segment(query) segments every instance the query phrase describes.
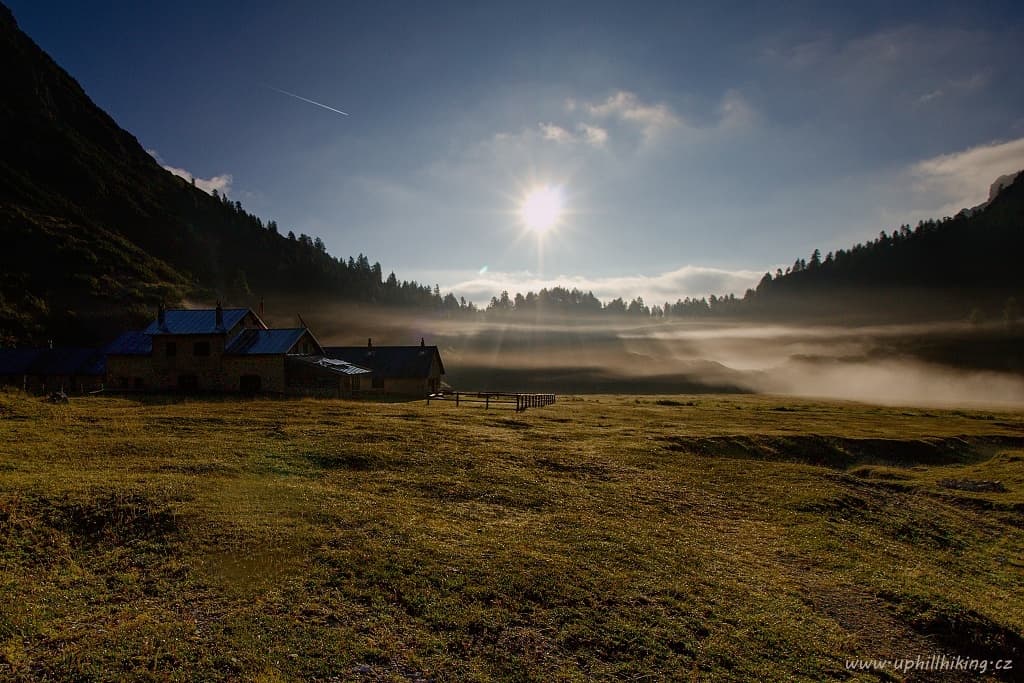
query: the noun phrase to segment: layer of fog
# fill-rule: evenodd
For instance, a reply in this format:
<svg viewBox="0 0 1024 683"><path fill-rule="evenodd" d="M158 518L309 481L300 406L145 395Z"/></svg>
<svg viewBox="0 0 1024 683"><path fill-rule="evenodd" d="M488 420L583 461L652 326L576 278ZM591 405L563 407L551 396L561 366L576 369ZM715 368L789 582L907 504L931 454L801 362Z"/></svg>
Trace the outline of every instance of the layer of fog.
<svg viewBox="0 0 1024 683"><path fill-rule="evenodd" d="M1024 407L1024 376L1018 372L998 371L979 362L973 341L979 330L963 323L858 327L692 322L652 322L648 319L592 320L478 321L368 307L326 309L318 307L301 314L324 345L365 345L371 336L376 344L418 344L420 339L441 349L449 383L462 390L652 393L708 391L736 391L851 400L889 405L993 406ZM939 339L945 345L939 362L917 351L934 346ZM269 316L276 324L288 324L297 319L287 315Z"/></svg>

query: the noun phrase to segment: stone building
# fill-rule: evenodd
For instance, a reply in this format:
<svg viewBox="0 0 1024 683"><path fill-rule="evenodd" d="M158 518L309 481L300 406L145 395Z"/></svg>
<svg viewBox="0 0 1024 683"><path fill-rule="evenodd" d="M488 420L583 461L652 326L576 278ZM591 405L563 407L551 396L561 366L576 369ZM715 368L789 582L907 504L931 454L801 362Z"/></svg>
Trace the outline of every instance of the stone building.
<svg viewBox="0 0 1024 683"><path fill-rule="evenodd" d="M214 309L159 310L157 319L144 330L124 333L104 349L106 355L107 389L119 391L161 391L263 393L345 396L361 389L359 378L371 374L368 369L323 361L323 348L308 328L271 329L250 309L223 309L219 305Z"/></svg>
<svg viewBox="0 0 1024 683"><path fill-rule="evenodd" d="M436 346L392 346L342 347L324 348L308 328L269 329L258 314L247 308L224 309L219 305L214 309L159 309L157 318L145 330L126 332L105 348L107 389L117 391L156 391L264 393L322 396L349 396L373 393L421 397L440 390L444 367Z"/></svg>

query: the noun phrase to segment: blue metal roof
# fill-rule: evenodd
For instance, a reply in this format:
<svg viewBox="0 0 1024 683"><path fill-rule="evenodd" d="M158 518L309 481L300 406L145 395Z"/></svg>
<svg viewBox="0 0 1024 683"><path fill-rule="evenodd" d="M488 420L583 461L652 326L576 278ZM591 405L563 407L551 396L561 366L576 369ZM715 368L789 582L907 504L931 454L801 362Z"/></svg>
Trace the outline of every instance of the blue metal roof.
<svg viewBox="0 0 1024 683"><path fill-rule="evenodd" d="M108 355L149 355L152 351L152 340L151 336L141 331L129 331L122 334L116 339L105 347L104 346L103 352Z"/></svg>
<svg viewBox="0 0 1024 683"><path fill-rule="evenodd" d="M182 309L166 310L164 324L160 325L158 321L154 321L143 331L147 334L153 335L162 334L184 335L193 334L212 334L228 331L241 321L250 310L246 308L239 309L223 309L223 326L216 326L216 309Z"/></svg>
<svg viewBox="0 0 1024 683"><path fill-rule="evenodd" d="M225 349L225 353L232 354L257 355L262 354L286 354L308 330L304 328L295 328L293 329L251 329L243 330L228 343ZM315 351L320 351L318 346Z"/></svg>

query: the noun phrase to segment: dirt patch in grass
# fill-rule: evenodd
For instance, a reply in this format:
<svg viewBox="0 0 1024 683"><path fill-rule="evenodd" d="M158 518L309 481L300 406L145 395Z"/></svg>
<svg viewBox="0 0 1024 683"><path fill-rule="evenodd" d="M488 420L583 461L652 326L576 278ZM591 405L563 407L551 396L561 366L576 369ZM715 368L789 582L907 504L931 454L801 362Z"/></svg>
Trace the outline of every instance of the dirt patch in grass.
<svg viewBox="0 0 1024 683"><path fill-rule="evenodd" d="M261 543L221 549L212 552L203 559L202 566L209 575L234 588L247 592L264 589L278 581L282 577L296 570L308 553L308 549L286 545L280 545Z"/></svg>
<svg viewBox="0 0 1024 683"><path fill-rule="evenodd" d="M1016 665L1024 656L1024 638L1020 633L1008 628L977 612L954 604L940 605L918 597L883 592L879 596L890 604L901 621L919 634L938 644L944 652L977 659L1011 659ZM1020 670L1004 671L1002 680L1020 680ZM1000 672L990 671L990 673L999 677Z"/></svg>
<svg viewBox="0 0 1024 683"><path fill-rule="evenodd" d="M893 594L872 595L852 586L834 586L810 591L806 599L808 604L834 621L849 635L850 648L843 657L898 660L920 656L925 659L935 654L989 660L1004 659L1020 660L1022 642L1019 635L972 611L938 610L928 603ZM891 678L877 671L881 680L905 680L909 682L938 680L949 681L974 681L982 679L977 671L947 671L940 673L925 671L909 671L904 678ZM987 680L1020 680L1019 672L1010 671L996 672L990 662Z"/></svg>

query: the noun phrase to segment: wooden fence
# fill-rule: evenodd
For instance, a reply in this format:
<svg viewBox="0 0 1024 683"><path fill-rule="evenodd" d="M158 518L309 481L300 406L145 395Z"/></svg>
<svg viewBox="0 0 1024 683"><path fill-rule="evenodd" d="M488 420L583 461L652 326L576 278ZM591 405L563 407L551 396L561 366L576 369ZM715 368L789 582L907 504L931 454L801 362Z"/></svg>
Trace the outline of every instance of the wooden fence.
<svg viewBox="0 0 1024 683"><path fill-rule="evenodd" d="M432 401L453 401L457 407L462 403L482 403L487 410L493 405L500 408L513 408L518 413L532 407L541 407L554 404L556 400L556 394L540 394L493 392L453 392L451 393L429 395L426 400L428 405Z"/></svg>

